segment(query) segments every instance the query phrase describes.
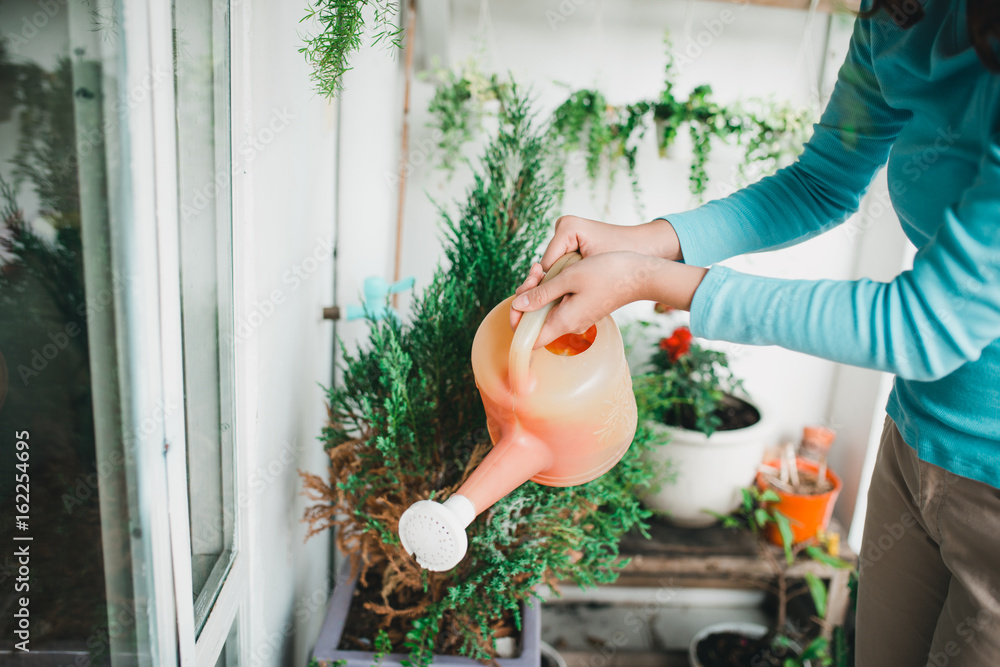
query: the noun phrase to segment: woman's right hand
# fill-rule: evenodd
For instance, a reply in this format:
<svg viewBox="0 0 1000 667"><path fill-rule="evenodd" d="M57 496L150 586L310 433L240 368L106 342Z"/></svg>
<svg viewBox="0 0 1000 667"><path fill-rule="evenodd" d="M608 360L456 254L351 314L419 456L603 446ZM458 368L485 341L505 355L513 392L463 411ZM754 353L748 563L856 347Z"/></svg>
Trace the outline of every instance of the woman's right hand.
<svg viewBox="0 0 1000 667"><path fill-rule="evenodd" d="M659 219L636 226L623 226L567 215L557 220L553 239L549 242L541 261L533 265L528 277L516 291L517 296L536 287L555 261L570 251L579 251L584 258L608 252L630 252L677 261L682 258L678 237L672 226L667 220ZM510 319L512 330L516 327L522 315L521 311L511 308Z"/></svg>
<svg viewBox="0 0 1000 667"><path fill-rule="evenodd" d="M678 237L672 226L667 220L659 219L636 226L623 226L567 215L559 218L556 223L554 236L548 245L541 260L541 268L547 272L556 260L571 251L579 251L583 257L609 252L628 251L677 261L682 259Z"/></svg>

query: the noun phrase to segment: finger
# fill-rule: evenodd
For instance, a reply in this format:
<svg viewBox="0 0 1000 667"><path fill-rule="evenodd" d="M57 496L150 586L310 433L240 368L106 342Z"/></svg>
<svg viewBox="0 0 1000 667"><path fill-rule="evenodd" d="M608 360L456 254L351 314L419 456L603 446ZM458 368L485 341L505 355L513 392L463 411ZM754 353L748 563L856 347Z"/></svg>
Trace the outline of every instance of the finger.
<svg viewBox="0 0 1000 667"><path fill-rule="evenodd" d="M547 272L557 260L568 252L579 250L579 240L575 230L570 230L563 232L557 230L556 235L549 244L541 260L541 267Z"/></svg>
<svg viewBox="0 0 1000 667"><path fill-rule="evenodd" d="M580 299L575 295L570 295L565 298L550 312L534 345L534 349L538 349L547 345L558 338L568 333L574 333L581 334L587 331L593 323L579 313L580 305Z"/></svg>
<svg viewBox="0 0 1000 667"><path fill-rule="evenodd" d="M543 277L544 273L539 263L534 263L531 268L528 276L522 284L515 290L515 295L519 295L528 290L538 285ZM523 314L522 312L512 307L510 310L510 322L512 330L515 330Z"/></svg>
<svg viewBox="0 0 1000 667"><path fill-rule="evenodd" d="M566 332L561 330L558 322L553 322L553 316L559 308L558 306L551 311L544 324L534 344L533 349L539 349L554 341Z"/></svg>
<svg viewBox="0 0 1000 667"><path fill-rule="evenodd" d="M527 290L515 297L512 303L513 308L523 312L535 311L564 295L573 291L573 281L567 278L567 273L563 272L551 280Z"/></svg>
<svg viewBox="0 0 1000 667"><path fill-rule="evenodd" d="M528 276L520 286L515 290L515 295L519 295L525 291L538 285L543 277L543 272L540 264L537 263L533 265Z"/></svg>
<svg viewBox="0 0 1000 667"><path fill-rule="evenodd" d="M510 325L512 330L516 330L517 327L524 313L513 308L511 308L509 312L510 318Z"/></svg>

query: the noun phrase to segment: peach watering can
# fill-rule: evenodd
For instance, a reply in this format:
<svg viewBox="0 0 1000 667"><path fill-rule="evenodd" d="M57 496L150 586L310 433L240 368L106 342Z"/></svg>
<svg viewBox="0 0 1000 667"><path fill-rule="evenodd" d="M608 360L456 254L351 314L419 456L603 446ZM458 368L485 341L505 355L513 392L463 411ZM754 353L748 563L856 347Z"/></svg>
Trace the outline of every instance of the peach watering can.
<svg viewBox="0 0 1000 667"><path fill-rule="evenodd" d="M493 308L479 327L472 348L473 370L486 412L487 424L494 447L458 491L443 503L429 500L418 501L406 510L398 523L402 546L426 569L443 572L457 566L467 551L466 527L481 513L528 480L550 486L571 486L590 482L614 466L625 453L633 440L637 420L636 405L620 332L611 316L604 317L584 335L569 334L540 350L531 350L554 303L524 315L514 333L508 324L512 296ZM555 263L542 282L549 280L568 265L580 259L579 253L569 253Z"/></svg>

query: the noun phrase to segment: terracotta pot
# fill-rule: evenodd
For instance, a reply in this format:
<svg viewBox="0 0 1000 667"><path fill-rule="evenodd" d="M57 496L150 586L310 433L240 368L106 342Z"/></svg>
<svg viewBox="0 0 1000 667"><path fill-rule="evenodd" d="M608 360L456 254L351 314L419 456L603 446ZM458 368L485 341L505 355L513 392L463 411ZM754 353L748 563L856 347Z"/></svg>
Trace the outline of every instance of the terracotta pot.
<svg viewBox="0 0 1000 667"><path fill-rule="evenodd" d="M829 524L836 499L842 488L842 481L833 471L827 468L826 477L834 486L830 491L820 494L808 495L788 493L768 484L763 473L757 474L757 485L762 490L771 489L782 499L770 505L789 519L794 542L799 543L815 537L820 530L826 530ZM765 534L771 543L782 546L781 535L774 524L768 524ZM798 458L796 462L798 469L818 473L818 463ZM766 462L768 466L780 467L780 461L775 460Z"/></svg>

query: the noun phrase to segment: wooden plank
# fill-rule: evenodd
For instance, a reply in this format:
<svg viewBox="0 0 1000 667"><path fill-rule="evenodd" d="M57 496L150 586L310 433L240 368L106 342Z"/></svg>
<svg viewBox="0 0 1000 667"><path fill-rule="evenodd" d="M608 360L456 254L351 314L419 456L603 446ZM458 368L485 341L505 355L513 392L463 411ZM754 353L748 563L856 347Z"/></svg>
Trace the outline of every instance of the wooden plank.
<svg viewBox="0 0 1000 667"><path fill-rule="evenodd" d="M757 548L753 537L748 531L728 529L717 526L696 529L676 527L662 518L654 518L650 522L648 539L637 533L633 533L623 538L620 547L621 553L626 556L638 554L647 555L660 554L666 556L677 556L705 554L743 556L749 558L757 558Z"/></svg>
<svg viewBox="0 0 1000 667"><path fill-rule="evenodd" d="M710 574L769 571L765 562L761 559L755 539L749 531L729 529L718 526L696 529L675 527L662 518L653 518L650 523L648 539L635 532L623 538L620 547L621 554L634 560L625 571L654 572L659 567L665 574ZM804 558L791 569L798 573L813 572L830 578L834 569ZM840 539L840 557L850 563L856 563L856 555L847 547L845 539ZM845 534L839 524L832 522L829 531ZM772 552L778 559L783 557L781 547L771 546Z"/></svg>
<svg viewBox="0 0 1000 667"><path fill-rule="evenodd" d="M691 588L733 590L760 590L764 580L753 580L747 577L719 576L700 575L696 576L685 575L665 577L625 571L619 577L612 586L620 587L656 589L665 588Z"/></svg>
<svg viewBox="0 0 1000 667"><path fill-rule="evenodd" d="M763 559L738 556L703 556L667 557L636 555L622 573L640 573L668 578L672 576L697 575L769 578L774 576L774 572ZM801 577L808 573L812 573L822 578L831 578L841 570L811 559L801 559L788 569L788 576L795 578Z"/></svg>
<svg viewBox="0 0 1000 667"><path fill-rule="evenodd" d="M567 667L593 667L598 664L604 667L689 667L687 652L642 653L636 652L623 652L605 656L599 652L577 651L559 651L567 663Z"/></svg>
<svg viewBox="0 0 1000 667"><path fill-rule="evenodd" d="M823 630L823 634L828 640L832 636L832 626L843 625L847 616L850 600L850 591L849 586L850 572L842 570L830 579L827 606L827 623Z"/></svg>
<svg viewBox="0 0 1000 667"><path fill-rule="evenodd" d="M726 2L734 4L750 4L780 8L791 9L808 10L811 4L810 0L715 0L717 1ZM858 11L860 7L860 0L820 0L817 6L817 10L828 13L835 12Z"/></svg>

